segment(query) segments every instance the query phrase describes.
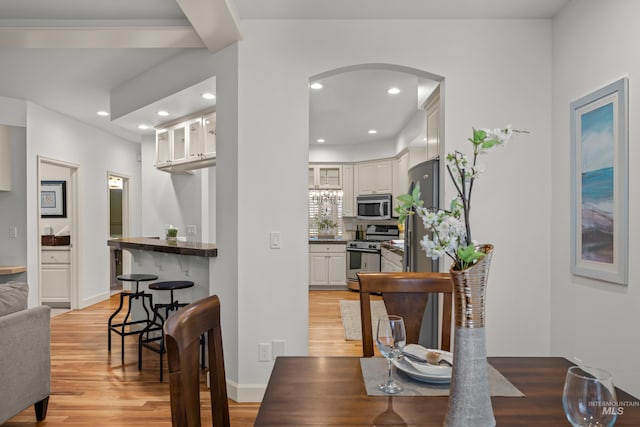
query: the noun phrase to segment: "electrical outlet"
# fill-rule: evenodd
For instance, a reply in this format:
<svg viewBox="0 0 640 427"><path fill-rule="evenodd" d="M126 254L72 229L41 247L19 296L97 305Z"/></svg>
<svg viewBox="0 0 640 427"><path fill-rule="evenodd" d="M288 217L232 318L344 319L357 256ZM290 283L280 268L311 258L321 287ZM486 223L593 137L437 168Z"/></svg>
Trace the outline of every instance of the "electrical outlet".
<svg viewBox="0 0 640 427"><path fill-rule="evenodd" d="M262 362L267 362L272 360L272 352L271 343L260 343L259 346L259 361Z"/></svg>
<svg viewBox="0 0 640 427"><path fill-rule="evenodd" d="M197 231L197 229L196 225L188 225L187 224L186 229L187 236L195 236Z"/></svg>
<svg viewBox="0 0 640 427"><path fill-rule="evenodd" d="M17 234L18 234L16 225L8 228L8 234L9 238L17 238Z"/></svg>

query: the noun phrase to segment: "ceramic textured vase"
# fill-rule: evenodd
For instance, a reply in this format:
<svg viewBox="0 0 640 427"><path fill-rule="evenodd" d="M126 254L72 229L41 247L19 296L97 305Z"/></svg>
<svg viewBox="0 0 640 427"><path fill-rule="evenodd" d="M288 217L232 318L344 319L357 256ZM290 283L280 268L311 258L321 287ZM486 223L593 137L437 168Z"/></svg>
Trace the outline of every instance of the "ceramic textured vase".
<svg viewBox="0 0 640 427"><path fill-rule="evenodd" d="M443 424L447 427L487 427L496 425L489 392L485 337L485 304L486 290L493 245L477 245L476 250L485 253L484 257L472 267L462 271L450 270L454 288L455 311L454 358L447 415Z"/></svg>

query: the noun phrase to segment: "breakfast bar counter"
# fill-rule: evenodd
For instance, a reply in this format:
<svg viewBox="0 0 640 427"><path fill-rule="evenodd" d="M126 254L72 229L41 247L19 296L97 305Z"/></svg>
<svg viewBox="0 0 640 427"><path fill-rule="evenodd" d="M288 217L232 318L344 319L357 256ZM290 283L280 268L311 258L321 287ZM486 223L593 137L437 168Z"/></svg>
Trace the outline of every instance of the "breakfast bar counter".
<svg viewBox="0 0 640 427"><path fill-rule="evenodd" d="M206 257L217 257L217 245L210 243L179 241L169 241L156 238L140 237L132 237L130 238L112 239L108 241L108 245L117 249L136 249L155 252L183 255L188 255Z"/></svg>
<svg viewBox="0 0 640 427"><path fill-rule="evenodd" d="M128 252L131 257L131 267L128 273L137 274L151 274L159 276L157 281L194 281L194 287L187 289L182 289L175 292L176 299L182 302L192 302L210 295L210 283L209 279L210 263L216 259L218 253L217 246L212 243L181 241L168 241L163 239L147 237L131 237L125 238L111 239L107 241L108 246ZM153 303L169 303L168 292L153 292ZM140 291L149 292L148 283L140 283ZM126 290L130 283L122 283ZM134 318L139 315L134 310Z"/></svg>

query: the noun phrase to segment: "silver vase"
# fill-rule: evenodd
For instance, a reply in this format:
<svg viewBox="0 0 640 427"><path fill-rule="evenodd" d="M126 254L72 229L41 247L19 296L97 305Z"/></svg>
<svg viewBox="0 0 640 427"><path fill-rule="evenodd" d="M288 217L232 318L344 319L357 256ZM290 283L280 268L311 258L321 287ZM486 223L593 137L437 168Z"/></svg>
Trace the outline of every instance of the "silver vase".
<svg viewBox="0 0 640 427"><path fill-rule="evenodd" d="M444 423L445 427L492 427L496 425L490 398L487 369L485 334L485 310L486 288L493 248L491 244L477 246L476 250L485 253L484 257L472 267L462 271L450 270L454 288L455 312L455 322L453 366L447 414Z"/></svg>

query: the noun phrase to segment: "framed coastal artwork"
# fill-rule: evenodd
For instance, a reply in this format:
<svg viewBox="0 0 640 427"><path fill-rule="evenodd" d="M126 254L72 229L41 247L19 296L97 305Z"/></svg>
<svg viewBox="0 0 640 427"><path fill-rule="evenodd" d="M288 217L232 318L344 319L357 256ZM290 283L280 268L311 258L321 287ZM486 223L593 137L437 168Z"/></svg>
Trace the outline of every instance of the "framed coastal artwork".
<svg viewBox="0 0 640 427"><path fill-rule="evenodd" d="M66 181L41 181L40 190L40 201L41 217L54 218L67 218L66 199Z"/></svg>
<svg viewBox="0 0 640 427"><path fill-rule="evenodd" d="M571 146L572 274L625 285L628 280L628 78L623 78L571 103Z"/></svg>

